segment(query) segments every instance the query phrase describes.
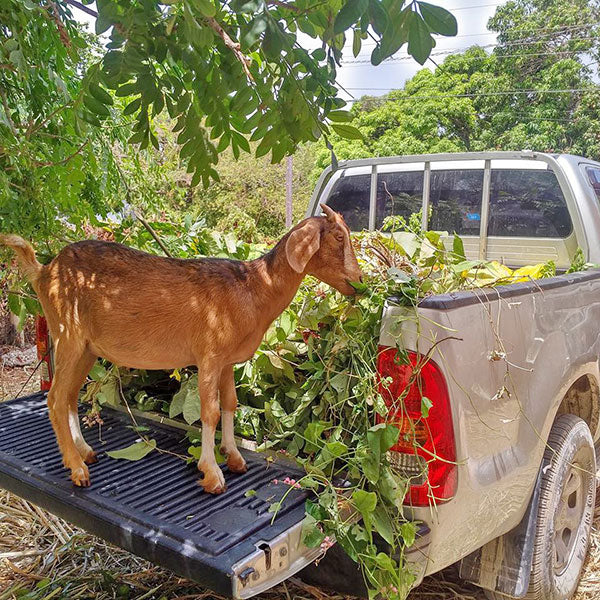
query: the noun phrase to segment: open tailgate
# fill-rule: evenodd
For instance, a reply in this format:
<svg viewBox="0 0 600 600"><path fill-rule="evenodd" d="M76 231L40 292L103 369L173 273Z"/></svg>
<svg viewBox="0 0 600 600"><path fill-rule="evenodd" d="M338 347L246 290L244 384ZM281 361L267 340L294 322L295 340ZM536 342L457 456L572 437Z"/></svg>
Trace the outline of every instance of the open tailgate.
<svg viewBox="0 0 600 600"><path fill-rule="evenodd" d="M104 453L134 443L139 436L132 430L129 415L104 409L100 440L98 428L84 430L84 438L99 454L99 462L90 466L91 488L77 488L70 482L68 470L64 469L49 419L45 394L37 394L0 404L0 487L5 489L114 544L182 576L196 581L222 595L248 598L284 580L317 558L321 549L309 549L301 543L301 529L306 493L272 481L287 476L298 478L303 474L285 464L269 463L258 453L242 451L248 464L248 473L241 475L231 473L223 466L228 491L218 496L204 493L197 483L199 476L196 467L173 455L154 451L138 462L111 459ZM137 419L152 430L146 434L155 439L160 449L186 455L188 445L181 430L149 420ZM286 498L274 520L269 507L285 494Z"/></svg>

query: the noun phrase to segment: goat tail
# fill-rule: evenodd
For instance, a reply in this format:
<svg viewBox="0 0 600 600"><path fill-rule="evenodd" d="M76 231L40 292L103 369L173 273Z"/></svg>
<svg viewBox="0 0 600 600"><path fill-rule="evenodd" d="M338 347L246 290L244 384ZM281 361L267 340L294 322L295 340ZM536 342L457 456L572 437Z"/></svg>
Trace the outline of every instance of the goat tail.
<svg viewBox="0 0 600 600"><path fill-rule="evenodd" d="M0 234L0 244L11 248L16 253L19 264L26 276L32 283L36 281L42 268L42 264L38 262L33 248L31 244L19 236L11 234Z"/></svg>

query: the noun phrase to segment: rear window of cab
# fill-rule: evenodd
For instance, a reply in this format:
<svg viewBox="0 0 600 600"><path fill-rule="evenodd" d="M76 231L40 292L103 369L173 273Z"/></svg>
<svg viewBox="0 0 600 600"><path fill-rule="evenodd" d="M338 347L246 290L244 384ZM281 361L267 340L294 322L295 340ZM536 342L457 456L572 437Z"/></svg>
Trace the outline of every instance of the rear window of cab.
<svg viewBox="0 0 600 600"><path fill-rule="evenodd" d="M550 170L516 169L492 169L488 223L488 236L567 238L573 229L565 198L555 174ZM437 169L431 171L430 190L431 215L429 229L465 235L480 235L484 169ZM402 216L406 218L421 209L423 200L423 169L412 171L378 173L375 213L375 228L380 228L387 216ZM341 176L334 184L327 203L343 215L351 230L356 231L369 228L369 217L371 174ZM595 170L596 191L600 195L600 169Z"/></svg>

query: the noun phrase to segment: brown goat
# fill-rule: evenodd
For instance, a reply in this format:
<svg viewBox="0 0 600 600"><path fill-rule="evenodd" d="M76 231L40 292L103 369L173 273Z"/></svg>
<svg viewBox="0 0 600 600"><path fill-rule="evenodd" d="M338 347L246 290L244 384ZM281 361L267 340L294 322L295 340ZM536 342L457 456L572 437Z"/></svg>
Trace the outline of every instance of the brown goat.
<svg viewBox="0 0 600 600"><path fill-rule="evenodd" d="M202 453L198 465L205 477L199 482L208 493L222 493L226 483L214 455L214 435L220 417L219 400L223 411L221 449L232 472L245 472L247 466L234 441L233 420L237 402L232 365L251 359L270 324L290 303L305 275L311 274L347 295L355 294L349 281L360 281L361 274L350 240L349 230L342 217L326 206L322 206L326 216L305 219L284 236L272 250L260 258L247 262L209 258L187 260L158 257L113 242L85 241L68 245L45 267L39 263L30 244L16 235L0 235L0 242L14 250L42 305L54 343L55 353L55 374L48 397L49 413L66 469L70 469L72 482L79 486L90 485L88 465L96 461L96 454L82 437L77 411L78 393L97 357L102 357L120 366L143 369L173 369L197 364L202 426Z"/></svg>

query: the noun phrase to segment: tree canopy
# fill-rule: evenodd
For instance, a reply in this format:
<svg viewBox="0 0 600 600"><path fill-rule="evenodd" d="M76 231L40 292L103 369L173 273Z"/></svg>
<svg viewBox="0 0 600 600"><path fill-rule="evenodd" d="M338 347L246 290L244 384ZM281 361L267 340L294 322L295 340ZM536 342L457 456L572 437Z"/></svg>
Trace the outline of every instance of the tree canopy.
<svg viewBox="0 0 600 600"><path fill-rule="evenodd" d="M94 10L74 0L5 0L0 9L0 228L47 241L98 215L104 215L139 187L126 180L141 181L145 166L138 158L137 149L154 148L161 151L159 130L170 129L176 134L176 156L191 175L191 186L220 178L215 165L221 153L254 152L258 158L269 153L273 163L294 152L300 143L330 136L361 137L350 124L334 82L346 40L352 37L355 54L367 36L378 41L371 56L374 65L404 46L422 64L435 44L433 34L455 35L457 23L447 10L416 0L331 0L315 3L308 0L232 0L226 3L215 0L97 0L96 36L87 33L73 15L74 5L95 15Z"/></svg>
<svg viewBox="0 0 600 600"><path fill-rule="evenodd" d="M487 26L498 33L498 45L489 53L483 48L475 46L462 53L449 56L433 71L424 69L407 82L403 90L395 90L380 98L365 97L352 108L353 123L363 134L365 139L353 141L334 138L335 151L339 158L435 152L532 149L540 151L565 152L600 158L600 122L597 78L600 53L600 3L581 0L565 3L558 0L514 0L499 7ZM326 165L330 157L324 148L320 155L320 166Z"/></svg>

